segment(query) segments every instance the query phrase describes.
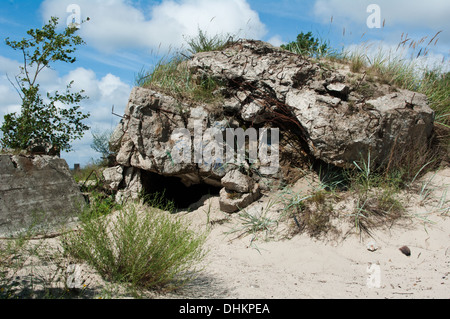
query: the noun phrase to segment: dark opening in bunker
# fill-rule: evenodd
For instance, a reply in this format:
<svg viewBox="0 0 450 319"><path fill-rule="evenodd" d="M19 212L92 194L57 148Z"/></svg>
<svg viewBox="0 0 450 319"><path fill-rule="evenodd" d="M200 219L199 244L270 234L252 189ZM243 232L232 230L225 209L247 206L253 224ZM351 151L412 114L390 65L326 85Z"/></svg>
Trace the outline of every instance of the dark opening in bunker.
<svg viewBox="0 0 450 319"><path fill-rule="evenodd" d="M160 194L164 194L164 200L172 201L176 209L181 210L188 209L190 205L197 203L204 195L219 195L221 188L212 186L207 184L199 184L188 187L182 183L181 179L177 177L169 177L145 171L141 171L145 195Z"/></svg>

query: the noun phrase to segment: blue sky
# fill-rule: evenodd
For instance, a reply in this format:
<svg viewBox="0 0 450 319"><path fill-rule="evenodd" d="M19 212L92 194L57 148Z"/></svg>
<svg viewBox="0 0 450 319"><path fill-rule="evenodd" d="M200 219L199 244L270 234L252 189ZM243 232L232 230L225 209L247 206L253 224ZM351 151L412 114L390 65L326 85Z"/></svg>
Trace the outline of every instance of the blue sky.
<svg viewBox="0 0 450 319"><path fill-rule="evenodd" d="M429 40L440 30L438 45L430 47L427 63L440 63L444 60L447 67L450 53L450 1L446 0L290 0L275 1L257 0L163 0L156 1L130 0L50 0L41 1L20 0L4 0L0 6L0 119L1 124L4 114L20 111L20 99L7 79L6 74L13 78L18 72L18 67L22 64L21 55L5 45L3 39L9 37L14 40L21 40L30 28L39 28L53 16L58 16L63 28L69 16L66 8L71 4L78 4L82 19L90 18L89 22L82 25L79 32L87 44L76 51L77 62L73 64L58 64L42 73L39 80L43 89L50 92L63 89L68 82L75 80L74 89L84 89L90 99L82 104L84 111L92 113L88 123L95 132L113 129L120 119L110 113L113 104L117 113L123 113L137 73L143 68L148 69L158 56L169 48L176 49L182 47L185 37L194 36L199 27L209 33L237 34L241 37L263 40L278 45L294 40L299 32L312 31L315 35L327 40L336 48L355 48L363 46L372 50L378 46L386 50L394 50L404 35L416 41L426 36ZM74 152L61 154L72 168L75 163L86 164L100 156L90 148L92 136L89 131L83 139L74 143ZM371 14L366 8L371 4L377 4L380 9L380 17L384 24L383 28L369 28L366 21Z"/></svg>

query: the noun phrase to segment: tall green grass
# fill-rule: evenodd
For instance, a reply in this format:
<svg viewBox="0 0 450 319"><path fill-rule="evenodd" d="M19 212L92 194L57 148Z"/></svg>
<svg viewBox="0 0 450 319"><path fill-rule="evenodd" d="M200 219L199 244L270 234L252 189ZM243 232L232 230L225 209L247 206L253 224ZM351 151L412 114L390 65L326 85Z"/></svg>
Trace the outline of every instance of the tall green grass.
<svg viewBox="0 0 450 319"><path fill-rule="evenodd" d="M113 215L90 219L83 223L80 232L67 234L62 241L65 252L76 259L84 261L92 266L105 278L114 282L129 284L132 288L152 290L168 290L180 288L198 275L200 270L198 266L206 253L203 247L206 238L206 234L196 234L185 222L159 210L141 205L132 204Z"/></svg>
<svg viewBox="0 0 450 319"><path fill-rule="evenodd" d="M223 35L225 34L216 34L212 36L205 31L198 28L198 33L195 37L190 37L184 38L188 46L187 50L190 54L194 54L202 52L219 51L224 49L235 41L236 35L229 34Z"/></svg>
<svg viewBox="0 0 450 319"><path fill-rule="evenodd" d="M436 113L436 121L450 129L450 72L444 73L437 71L429 71L425 73L422 82L419 88L419 92L423 93L428 97L431 104L430 105Z"/></svg>
<svg viewBox="0 0 450 319"><path fill-rule="evenodd" d="M201 76L195 75L186 63L186 57L177 52L176 54L163 56L149 71L142 70L136 77L135 82L137 86L157 89L171 96L185 100L207 103L214 103L222 98L218 90L221 86L220 82L209 76Z"/></svg>
<svg viewBox="0 0 450 319"><path fill-rule="evenodd" d="M219 102L222 98L219 89L223 86L221 82L214 78L206 75L202 76L195 74L188 66L186 62L192 54L220 50L234 42L234 36L229 34L225 35L208 35L206 31L199 29L197 36L184 39L188 46L187 52L180 51L173 53L170 52L162 56L150 70L142 70L135 76L135 84L140 87L157 88L170 95L179 98L198 102L209 103Z"/></svg>
<svg viewBox="0 0 450 319"><path fill-rule="evenodd" d="M423 61L425 61L430 51L431 47L436 46L440 31L429 41L427 36L418 40L414 40L403 35L396 49L379 48L374 55L368 52L373 52L373 43L366 42L362 44L357 48L352 50L344 50L343 61L349 62L351 71L356 72L364 72L369 75L376 78L380 83L387 84L425 94L429 98L430 106L436 113L436 123L450 129L450 85L449 62L444 59L439 66L424 66Z"/></svg>

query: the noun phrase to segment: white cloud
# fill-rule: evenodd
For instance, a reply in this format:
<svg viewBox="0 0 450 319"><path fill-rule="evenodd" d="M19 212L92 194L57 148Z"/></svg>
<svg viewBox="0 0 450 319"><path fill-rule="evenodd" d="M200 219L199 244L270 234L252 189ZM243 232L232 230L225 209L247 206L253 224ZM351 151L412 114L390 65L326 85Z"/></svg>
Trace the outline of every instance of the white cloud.
<svg viewBox="0 0 450 319"><path fill-rule="evenodd" d="M89 99L85 100L81 103L84 112L89 111L91 116L87 122L88 125L102 130L109 129L112 123L118 122L111 112L113 104L117 113L123 113L125 109L131 90L130 86L122 81L119 77L109 74L99 79L94 71L83 68L77 68L62 78L59 90L63 92L65 85L74 80L72 87L73 91L77 91L84 90Z"/></svg>
<svg viewBox="0 0 450 319"><path fill-rule="evenodd" d="M130 87L121 81L120 78L111 74L107 74L99 83L99 88L103 99L108 98L112 101L120 101L120 98L122 98L124 93L130 94Z"/></svg>
<svg viewBox="0 0 450 319"><path fill-rule="evenodd" d="M266 34L266 27L260 20L257 12L251 9L246 0L218 0L214 1L206 0L164 0L159 4L153 6L146 11L135 6L129 1L123 0L111 0L107 1L93 0L80 0L76 2L80 6L82 19L89 17L90 21L82 25L80 35L91 45L105 52L123 49L143 48L156 50L160 46L166 48L170 46L178 48L185 42L183 36L196 36L199 27L211 34L224 33L240 34L238 36L260 39ZM65 23L69 15L66 11L67 7L74 0L45 0L42 5L42 15L46 21L52 16L58 16Z"/></svg>
<svg viewBox="0 0 450 319"><path fill-rule="evenodd" d="M0 57L0 97L1 95L0 104L0 122L2 122L5 114L12 113L20 111L20 98L10 81L16 82L14 78L19 72L20 63L14 60L1 56Z"/></svg>
<svg viewBox="0 0 450 319"><path fill-rule="evenodd" d="M96 75L94 71L85 69L80 67L72 71L62 79L64 85L68 85L71 81L75 81L72 85L72 90L78 92L82 90L86 92L83 94L89 96L92 100L96 101L100 96L98 85L98 81ZM60 86L58 90L64 90L64 87Z"/></svg>
<svg viewBox="0 0 450 319"><path fill-rule="evenodd" d="M280 35L276 35L272 37L266 41L274 46L278 47L285 43L285 41L283 41L281 36Z"/></svg>
<svg viewBox="0 0 450 319"><path fill-rule="evenodd" d="M371 4L375 3L380 7L381 11L382 19L386 19L386 25L393 26L402 25L437 29L448 28L448 18L450 15L450 2L447 0L429 0L425 1L419 0L379 0L375 1L371 0L317 0L314 9L314 14L328 23L333 16L334 20L338 19L342 22L345 20L358 23L365 23L370 13L367 13L367 7Z"/></svg>
<svg viewBox="0 0 450 319"><path fill-rule="evenodd" d="M12 85L8 85L6 81L3 81L7 78L6 77L2 77L0 84L0 95L2 98L2 104L8 105L13 104L18 102L18 97L15 96L19 94L17 94L12 87Z"/></svg>
<svg viewBox="0 0 450 319"><path fill-rule="evenodd" d="M83 103L83 111L89 111L92 116L85 122L90 126L91 131L85 133L85 136L80 140L74 141L73 146L74 152L68 153L63 153L62 156L68 163L71 168L73 164L78 163L85 165L93 160L100 158L101 154L95 152L90 146L93 140L92 132L102 132L114 130L120 119L112 114L112 107L114 104L114 112L119 115L124 113L127 102L131 91L131 87L125 83L118 77L112 74L108 74L99 80L93 71L82 68L78 68L65 77L66 82L73 79L76 83L81 83L79 88L90 86L89 90L90 94L86 93L90 98Z"/></svg>
<svg viewBox="0 0 450 319"><path fill-rule="evenodd" d="M114 104L116 114L123 114L132 88L127 84L122 82L120 78L110 73L99 79L93 70L82 68L77 68L71 72L62 79L62 83L66 84L73 80L74 81L73 90L79 90L84 89L86 94L90 99L83 101L82 106L83 112L89 112L91 116L85 123L95 132L102 132L115 129L120 119L112 114L112 107ZM93 140L92 132L86 132L84 137L80 140L74 141L73 146L74 152L61 154L71 167L75 162L84 165L94 159L98 159L101 155L94 151L90 146Z"/></svg>
<svg viewBox="0 0 450 319"><path fill-rule="evenodd" d="M424 58L427 64L434 63L429 61L438 61L442 63L442 58L449 59L450 39L450 33L448 19L450 15L450 1L446 0L398 0L394 1L390 0L316 0L313 13L323 24L329 24L332 18L332 26L336 29L342 28L343 37L341 41L348 47L352 42L361 42L370 39L384 40L384 44L397 47L401 42L408 38L409 39L404 45L412 48L407 54L417 54L429 51L428 58ZM376 4L380 7L381 21L385 26L380 29L370 29L367 25L367 20L373 12L367 12L369 4Z"/></svg>
<svg viewBox="0 0 450 319"><path fill-rule="evenodd" d="M8 74L10 77L12 74L12 77L18 73L19 71L19 67L21 64L17 61L1 56L0 57L0 71L2 76Z"/></svg>

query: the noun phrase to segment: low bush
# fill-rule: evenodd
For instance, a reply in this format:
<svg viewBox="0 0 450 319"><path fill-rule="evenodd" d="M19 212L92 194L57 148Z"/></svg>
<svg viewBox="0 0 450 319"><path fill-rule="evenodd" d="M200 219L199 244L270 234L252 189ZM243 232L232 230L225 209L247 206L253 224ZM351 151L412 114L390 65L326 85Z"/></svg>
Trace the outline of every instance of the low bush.
<svg viewBox="0 0 450 319"><path fill-rule="evenodd" d="M324 190L319 190L312 194L310 198L306 199L302 204L297 207L297 211L294 214L294 220L300 232L306 232L310 237L317 238L324 234L331 232L333 228L331 221L336 214L332 204L333 198L332 193Z"/></svg>
<svg viewBox="0 0 450 319"><path fill-rule="evenodd" d="M203 247L206 238L206 234L197 234L181 221L173 216L155 209L140 205L131 205L111 216L91 219L83 223L80 232L68 234L62 239L64 251L74 258L85 261L92 266L105 278L114 282L127 283L136 288L151 289L177 289L196 277L199 271L198 265L205 255Z"/></svg>
<svg viewBox="0 0 450 319"><path fill-rule="evenodd" d="M217 34L213 36L208 35L207 32L200 29L198 29L198 34L194 37L190 37L185 39L189 47L188 50L189 53L194 54L202 52L218 51L222 50L234 42L235 36L229 34L223 35Z"/></svg>
<svg viewBox="0 0 450 319"><path fill-rule="evenodd" d="M317 58L325 57L330 55L334 55L335 51L331 48L327 42L322 41L317 38L314 38L312 32L305 33L301 32L297 37L296 41L291 42L285 45L281 45L281 48L288 51L301 55L306 56L319 57Z"/></svg>

